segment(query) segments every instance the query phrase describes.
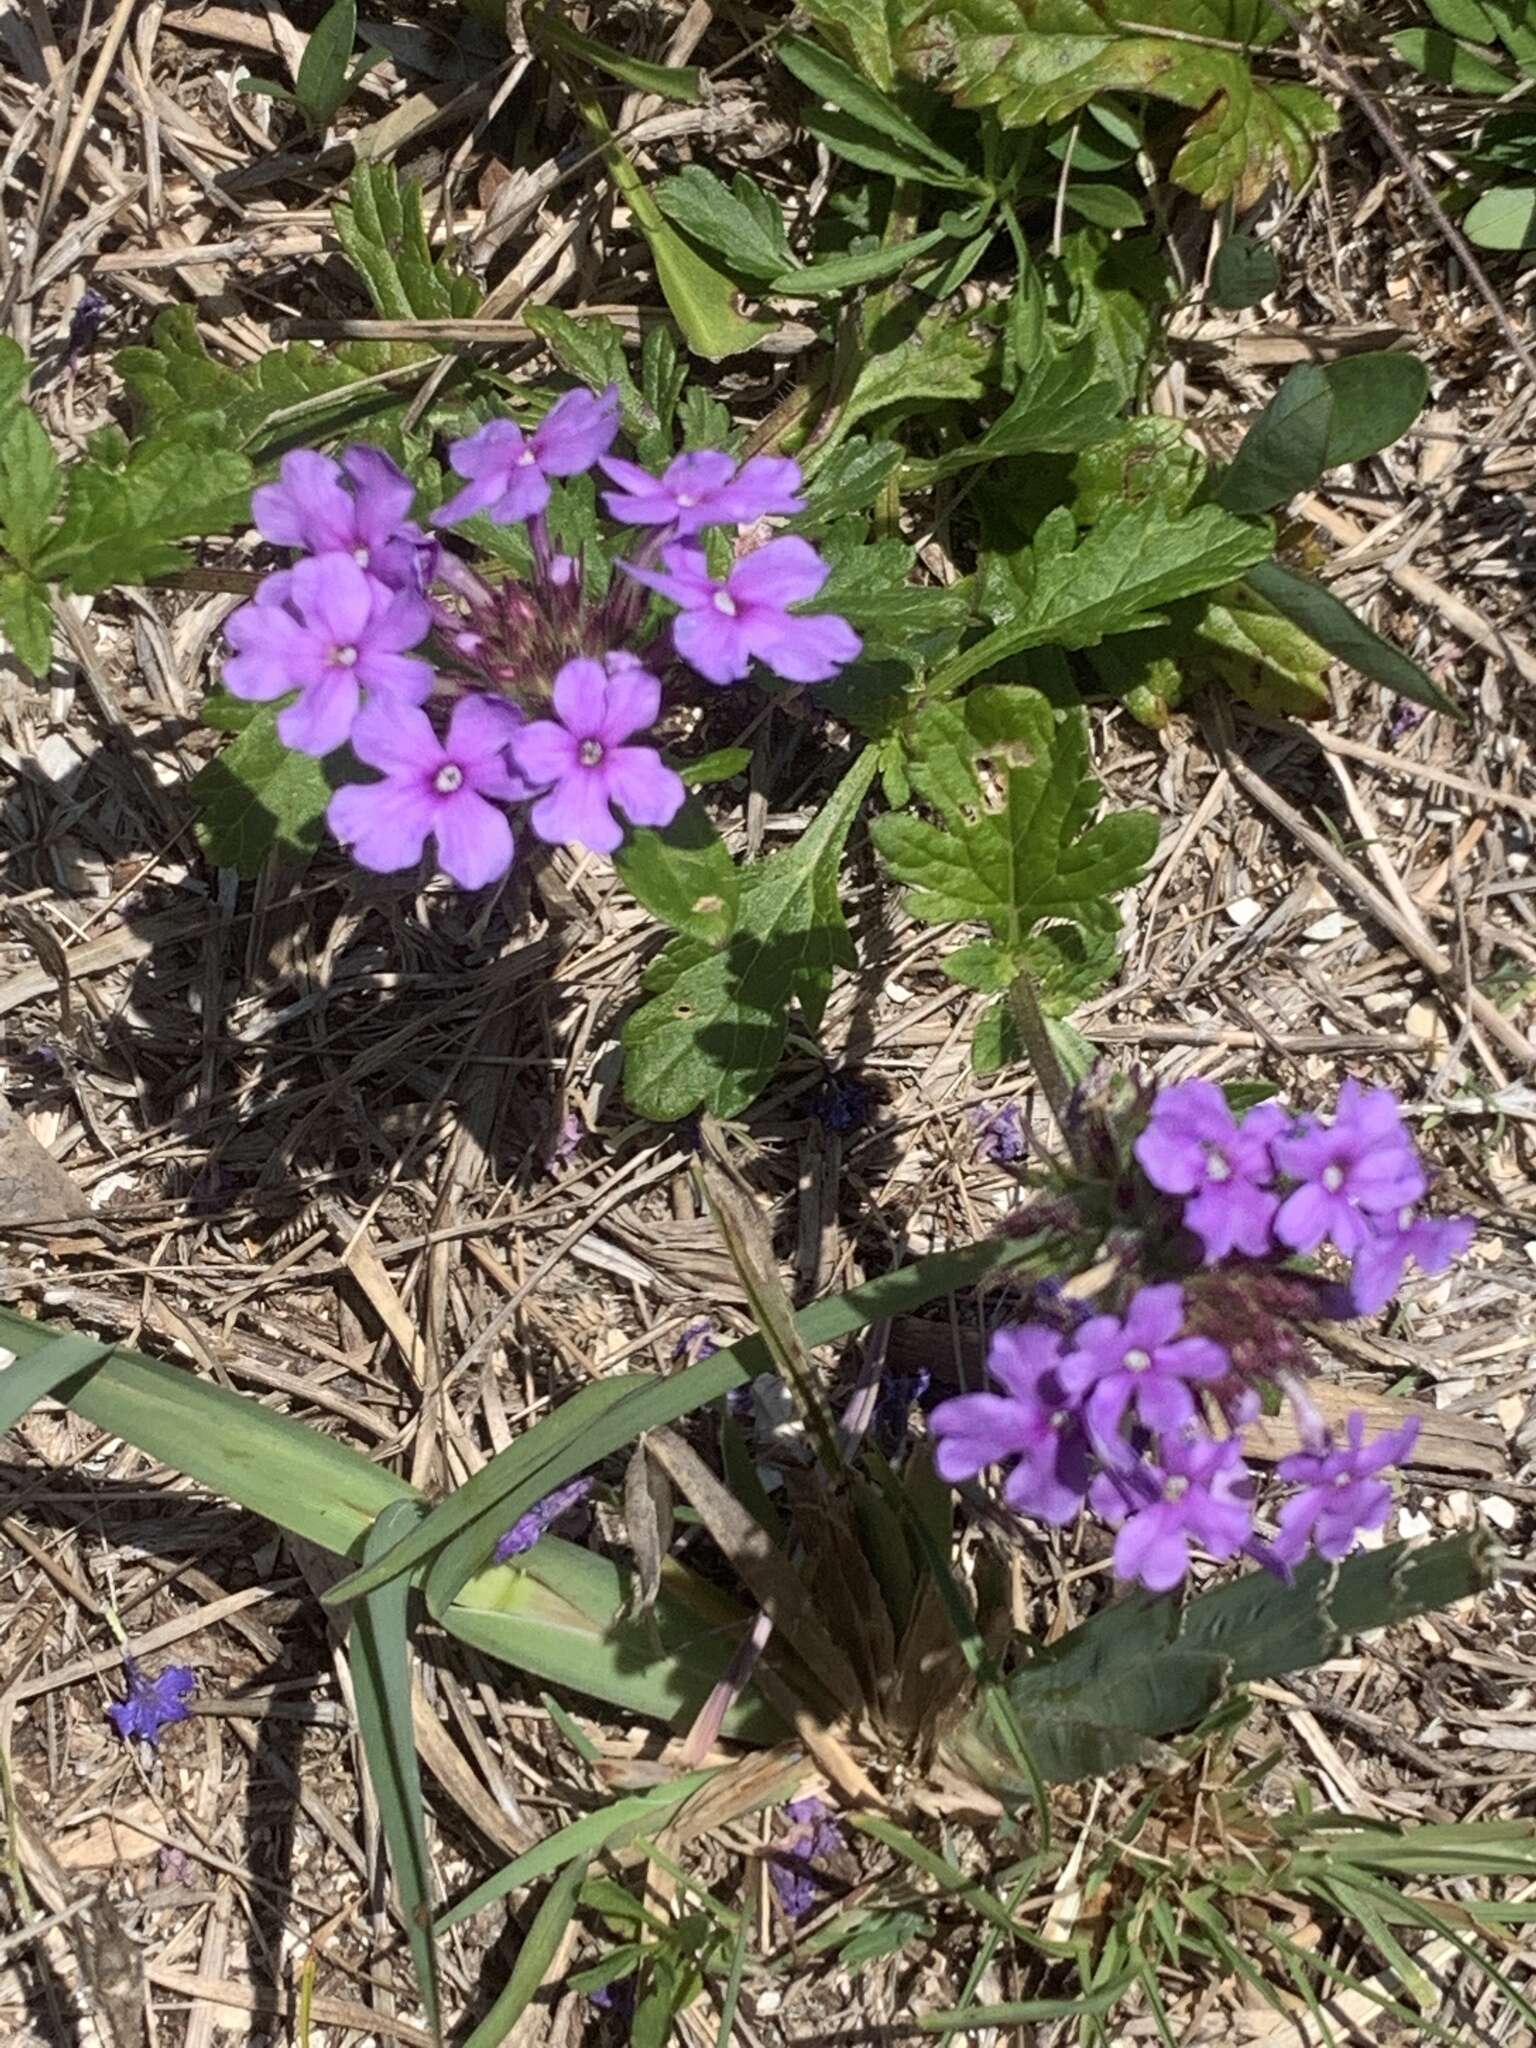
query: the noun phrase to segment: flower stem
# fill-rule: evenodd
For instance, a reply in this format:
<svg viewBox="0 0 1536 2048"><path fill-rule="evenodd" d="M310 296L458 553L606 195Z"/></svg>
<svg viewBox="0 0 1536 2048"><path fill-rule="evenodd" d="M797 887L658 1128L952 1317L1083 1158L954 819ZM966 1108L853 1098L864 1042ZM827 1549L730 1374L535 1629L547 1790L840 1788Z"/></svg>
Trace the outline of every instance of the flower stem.
<svg viewBox="0 0 1536 2048"><path fill-rule="evenodd" d="M1091 1170L1081 1134L1070 1114L1072 1089L1055 1050L1033 978L1022 970L1009 987L1007 998L1010 1012L1030 1065L1074 1163L1083 1171Z"/></svg>

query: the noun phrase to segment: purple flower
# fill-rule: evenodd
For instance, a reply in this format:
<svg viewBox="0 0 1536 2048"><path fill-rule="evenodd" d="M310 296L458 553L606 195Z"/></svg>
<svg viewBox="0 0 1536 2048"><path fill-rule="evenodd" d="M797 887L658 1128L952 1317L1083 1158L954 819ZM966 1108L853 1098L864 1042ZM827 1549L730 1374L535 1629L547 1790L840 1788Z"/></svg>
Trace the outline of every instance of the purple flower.
<svg viewBox="0 0 1536 2048"><path fill-rule="evenodd" d="M448 449L454 473L468 480L465 486L433 515L435 525L453 524L483 510L500 524L512 524L544 512L551 498L548 479L586 472L606 452L617 431L619 414L617 386L610 385L601 395L575 388L559 400L528 437L512 420L496 419Z"/></svg>
<svg viewBox="0 0 1536 2048"><path fill-rule="evenodd" d="M67 352L66 367L71 368L92 350L102 325L110 309L107 299L94 288L87 287L82 293L72 315L66 339Z"/></svg>
<svg viewBox="0 0 1536 2048"><path fill-rule="evenodd" d="M1392 1090L1383 1087L1367 1090L1351 1078L1342 1085L1333 1123L1325 1125L1310 1116L1272 1145L1277 1166L1300 1183L1283 1201L1275 1221L1275 1233L1283 1243L1300 1252L1310 1251L1326 1238L1347 1257L1362 1249L1380 1217L1392 1215L1417 1202L1425 1192L1426 1178Z"/></svg>
<svg viewBox="0 0 1536 2048"><path fill-rule="evenodd" d="M602 458L601 467L622 488L604 494L605 507L614 519L635 526L671 526L678 538L685 538L713 524L746 524L773 514L791 515L803 510L801 469L793 459L761 455L750 458L739 470L733 458L721 451L703 450L680 455L670 463L659 479L634 463L612 457Z"/></svg>
<svg viewBox="0 0 1536 2048"><path fill-rule="evenodd" d="M189 1701L197 1685L196 1673L188 1667L169 1666L157 1677L150 1680L134 1657L126 1652L123 1659L128 1689L125 1699L108 1705L106 1712L125 1741L136 1737L156 1747L164 1727L189 1718Z"/></svg>
<svg viewBox="0 0 1536 2048"><path fill-rule="evenodd" d="M791 1921L800 1921L817 1908L828 1888L828 1880L815 1868L816 1864L845 1846L841 1827L820 1798L808 1797L786 1803L784 1813L797 1829L780 1848L769 1852L770 1880L782 1910Z"/></svg>
<svg viewBox="0 0 1536 2048"><path fill-rule="evenodd" d="M829 1133L843 1134L862 1128L869 1119L872 1103L871 1091L867 1085L845 1071L829 1072L811 1098L811 1110Z"/></svg>
<svg viewBox="0 0 1536 2048"><path fill-rule="evenodd" d="M339 463L313 450L293 450L282 458L278 482L258 487L252 494L252 517L265 540L312 553L343 552L393 590L417 588L421 534L407 519L416 487L391 459L379 449L359 445L344 451Z"/></svg>
<svg viewBox="0 0 1536 2048"><path fill-rule="evenodd" d="M691 1320L680 1333L672 1352L673 1360L682 1359L692 1365L715 1355L720 1347L717 1341L717 1325L711 1317L701 1315ZM730 1390L729 1398L739 1393L749 1394L749 1385Z"/></svg>
<svg viewBox="0 0 1536 2048"><path fill-rule="evenodd" d="M1348 1447L1341 1447L1325 1434L1320 1447L1295 1453L1278 1462L1276 1475L1301 1486L1302 1491L1283 1504L1273 1551L1287 1566L1297 1563L1311 1546L1330 1563L1340 1560L1353 1549L1361 1532L1381 1529L1391 1508L1391 1486L1375 1476L1386 1466L1403 1462L1412 1451L1420 1425L1416 1416L1367 1445L1364 1438L1365 1418L1358 1410L1347 1418Z"/></svg>
<svg viewBox="0 0 1536 2048"><path fill-rule="evenodd" d="M427 605L415 594L390 590L345 554L333 552L304 559L265 580L254 601L231 614L224 631L237 652L223 663L223 683L237 697L265 702L298 689L300 698L277 716L277 733L288 747L324 757L346 741L366 689L401 705L420 704L430 692L433 673L428 663L407 653L426 637L430 622Z"/></svg>
<svg viewBox="0 0 1536 2048"><path fill-rule="evenodd" d="M978 1156L995 1163L1013 1163L1024 1156L1028 1146L1020 1105L1011 1101L992 1110L981 1104L968 1111L968 1120L976 1136Z"/></svg>
<svg viewBox="0 0 1536 2048"><path fill-rule="evenodd" d="M970 1478L995 1461L1016 1460L1003 1485L1003 1497L1014 1510L1059 1526L1069 1522L1080 1510L1088 1485L1088 1445L1061 1378L1063 1339L1055 1332L1037 1324L1001 1328L992 1335L986 1369L1006 1392L964 1394L936 1405L929 1420L937 1443L934 1467L951 1485Z"/></svg>
<svg viewBox="0 0 1536 2048"><path fill-rule="evenodd" d="M1086 1400L1085 1415L1091 1434L1102 1446L1116 1439L1128 1408L1133 1407L1142 1426L1156 1433L1177 1432L1194 1419L1196 1408L1189 1384L1219 1380L1231 1370L1228 1354L1217 1342L1202 1336L1180 1336L1185 1316L1184 1293L1177 1283L1144 1286L1133 1296L1123 1320L1108 1314L1091 1317L1074 1334L1072 1349L1060 1367L1060 1381L1070 1399Z"/></svg>
<svg viewBox="0 0 1536 2048"><path fill-rule="evenodd" d="M612 853L622 842L625 829L613 812L616 805L634 825L663 826L671 822L686 798L685 785L654 748L624 744L631 736L652 724L660 709L660 683L630 656L615 654L602 661L585 657L567 662L556 675L552 696L556 719L535 721L520 728L512 742L513 761L533 786L552 786L530 811L532 828L544 842L581 844L597 852Z"/></svg>
<svg viewBox="0 0 1536 2048"><path fill-rule="evenodd" d="M383 772L381 781L349 784L335 792L326 811L330 829L364 868L389 873L417 863L429 835L435 840L438 864L459 886L478 889L506 872L513 857L514 839L507 817L497 805L527 797L529 788L509 767L507 748L519 729L518 713L503 700L473 695L462 698L452 712L445 738L440 738L425 712L408 705L373 702L358 715L351 742L360 759Z"/></svg>
<svg viewBox="0 0 1536 2048"><path fill-rule="evenodd" d="M497 1542L494 1553L495 1562L503 1563L529 1550L561 1516L587 1497L593 1486L591 1477L581 1476L559 1486L519 1517Z"/></svg>
<svg viewBox="0 0 1536 2048"><path fill-rule="evenodd" d="M1242 1461L1238 1439L1193 1434L1168 1436L1163 1442L1160 1468L1141 1466L1117 1478L1114 1469L1101 1474L1093 1486L1093 1506L1108 1521L1121 1524L1114 1548L1114 1570L1121 1579L1138 1581L1151 1592L1164 1593L1179 1585L1189 1569L1192 1541L1218 1559L1230 1558L1252 1535L1251 1474ZM1136 1505L1136 1496L1144 1490L1153 1496Z"/></svg>
<svg viewBox="0 0 1536 2048"><path fill-rule="evenodd" d="M1164 1192L1189 1197L1182 1220L1202 1239L1207 1264L1239 1251L1258 1258L1272 1250L1271 1227L1280 1199L1267 1189L1274 1172L1270 1146L1290 1120L1279 1104L1259 1104L1238 1124L1220 1088L1198 1077L1162 1090L1154 1100L1148 1125L1134 1142L1134 1154L1153 1186Z"/></svg>
<svg viewBox="0 0 1536 2048"><path fill-rule="evenodd" d="M1375 1315L1386 1305L1400 1284L1410 1259L1425 1275L1438 1275L1466 1252L1476 1233L1476 1224L1471 1217L1434 1218L1416 1216L1412 1208L1404 1208L1394 1220L1375 1223L1355 1257L1349 1280L1350 1301L1357 1315Z"/></svg>
<svg viewBox="0 0 1536 2048"><path fill-rule="evenodd" d="M862 643L847 621L835 614L791 615L785 607L814 597L830 572L809 542L797 536L780 536L737 560L722 583L711 577L703 551L687 543L663 549L664 572L618 563L632 576L677 604L681 614L671 622L676 651L709 681L720 686L745 679L754 658L785 679L803 683L823 682L859 653Z"/></svg>

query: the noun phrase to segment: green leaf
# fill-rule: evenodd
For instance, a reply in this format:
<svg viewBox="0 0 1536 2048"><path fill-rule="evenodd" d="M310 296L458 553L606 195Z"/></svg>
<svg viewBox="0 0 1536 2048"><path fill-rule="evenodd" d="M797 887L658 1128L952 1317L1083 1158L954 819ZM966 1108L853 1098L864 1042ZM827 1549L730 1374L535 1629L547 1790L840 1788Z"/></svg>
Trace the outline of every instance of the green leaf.
<svg viewBox="0 0 1536 2048"><path fill-rule="evenodd" d="M933 460L911 462L903 476L914 488L926 488L967 468L1016 455L1075 452L1110 437L1118 429L1121 394L1113 381L1097 377L1097 350L1087 338L1062 352L1047 350L1033 368L1021 377L1017 394L1007 408L979 438L973 438Z"/></svg>
<svg viewBox="0 0 1536 2048"><path fill-rule="evenodd" d="M1330 653L1291 621L1251 595L1240 590L1207 603L1194 630L1190 666L1219 679L1243 701L1265 715L1319 718L1330 707L1326 679Z"/></svg>
<svg viewBox="0 0 1536 2048"><path fill-rule="evenodd" d="M888 90L896 83L894 40L896 29L917 11L912 0L804 0L803 13L834 42L846 50L879 89ZM806 49L814 56L826 56L816 45L794 37L797 57ZM857 73L849 74L862 85ZM812 83L812 90L824 90Z"/></svg>
<svg viewBox="0 0 1536 2048"><path fill-rule="evenodd" d="M63 491L63 478L48 435L25 402L13 399L0 414L0 539L19 565L29 567Z"/></svg>
<svg viewBox="0 0 1536 2048"><path fill-rule="evenodd" d="M811 473L805 492L807 511L794 522L795 530L814 531L839 518L863 510L875 500L886 481L903 461L903 449L894 441L874 440L856 435L841 442Z"/></svg>
<svg viewBox="0 0 1536 2048"><path fill-rule="evenodd" d="M355 0L334 0L307 41L295 79L295 96L310 126L319 133L327 127L348 94L347 68L356 37L357 15Z"/></svg>
<svg viewBox="0 0 1536 2048"><path fill-rule="evenodd" d="M715 947L725 942L735 928L740 890L740 872L701 804L690 797L668 827L634 829L614 857L614 866L624 884L642 905L677 932Z"/></svg>
<svg viewBox="0 0 1536 2048"><path fill-rule="evenodd" d="M594 391L601 392L611 385L617 387L624 428L637 442L660 433L660 419L654 407L637 386L628 365L622 333L614 321L599 315L577 318L553 306L526 307L523 318L543 340L560 366Z"/></svg>
<svg viewBox="0 0 1536 2048"><path fill-rule="evenodd" d="M1464 36L1476 41L1491 43L1496 39L1497 30L1487 11L1475 0L1427 0L1428 10L1438 25L1453 35Z"/></svg>
<svg viewBox="0 0 1536 2048"><path fill-rule="evenodd" d="M773 323L766 319L751 319L739 312L737 284L727 273L715 267L671 226L639 171L613 139L605 121L590 106L584 109L599 139L612 182L648 243L662 292L690 348L709 360L722 360L753 346Z"/></svg>
<svg viewBox="0 0 1536 2048"><path fill-rule="evenodd" d="M372 1520L391 1502L414 1497L407 1483L330 1436L196 1375L121 1347L113 1347L99 1363L83 1365L77 1381L53 1388L75 1413L197 1483L337 1555L358 1558ZM6 1378L58 1340L53 1328L0 1308L0 1344L18 1356Z"/></svg>
<svg viewBox="0 0 1536 2048"><path fill-rule="evenodd" d="M642 340L640 385L642 404L654 419L654 427L641 424L634 436L639 461L661 467L672 457L673 433L679 399L687 380L687 366L681 359L674 336L666 324L660 322L646 329Z"/></svg>
<svg viewBox="0 0 1536 2048"><path fill-rule="evenodd" d="M1213 264L1207 298L1209 304L1223 310L1240 310L1255 305L1280 287L1280 267L1273 246L1243 232L1234 232L1221 244Z"/></svg>
<svg viewBox="0 0 1536 2048"><path fill-rule="evenodd" d="M268 97L289 105L297 105L297 95L287 86L279 82L247 74L235 79L235 90L244 95Z"/></svg>
<svg viewBox="0 0 1536 2048"><path fill-rule="evenodd" d="M66 495L62 520L46 535L33 564L37 572L77 593L92 593L116 584L140 583L180 567L186 559L176 540L226 530L247 513L252 474L248 459L224 445L223 423L212 413L188 417L133 446L121 467L89 459L72 464L65 472Z"/></svg>
<svg viewBox="0 0 1536 2048"><path fill-rule="evenodd" d="M15 1357L0 1376L0 1434L8 1434L34 1405L45 1398L66 1399L70 1384L112 1353L112 1343L74 1333L51 1337L44 1326L31 1326L41 1329L42 1340L28 1355Z"/></svg>
<svg viewBox="0 0 1536 2048"><path fill-rule="evenodd" d="M702 97L701 73L698 67L662 65L619 52L569 26L547 9L536 19L535 38L604 71L640 92L696 105Z"/></svg>
<svg viewBox="0 0 1536 2048"><path fill-rule="evenodd" d="M1145 216L1143 207L1133 195L1118 185L1078 180L1069 184L1064 195L1065 206L1081 218L1096 226L1109 230L1134 230L1144 226Z"/></svg>
<svg viewBox="0 0 1536 2048"><path fill-rule="evenodd" d="M361 1600L352 1616L349 1654L358 1732L389 1853L400 1911L410 1947L420 1996L434 2038L439 2034L440 2003L436 1951L432 1920L432 1874L412 1707L412 1679L409 1633L409 1586L404 1580L389 1580ZM401 1500L382 1509L370 1529L363 1550L366 1563L384 1554L419 1522L425 1510L418 1501Z"/></svg>
<svg viewBox="0 0 1536 2048"><path fill-rule="evenodd" d="M0 635L18 659L35 678L42 679L47 675L52 659L53 616L47 586L21 571L0 571Z"/></svg>
<svg viewBox="0 0 1536 2048"><path fill-rule="evenodd" d="M949 229L941 225L906 241L899 241L841 256L833 256L783 272L772 279L771 289L779 294L801 298L832 296L854 287L899 273L915 260L953 238Z"/></svg>
<svg viewBox="0 0 1536 2048"><path fill-rule="evenodd" d="M841 849L877 765L873 751L863 752L817 817L795 843L742 872L736 926L723 947L708 951L689 939L674 940L647 983L656 993L627 1019L620 1036L626 1052L625 1090L640 1114L662 1121L676 1120L703 1105L722 1118L744 1109L771 1077L785 1046L790 1005L797 1002L811 1029L817 1029L834 968L855 964L839 901L838 868Z"/></svg>
<svg viewBox="0 0 1536 2048"><path fill-rule="evenodd" d="M336 233L380 316L385 319L468 318L477 311L483 295L475 280L453 266L447 256L433 258L426 232L419 183L401 184L390 164L363 162L355 168L348 182L347 197L332 208Z"/></svg>
<svg viewBox="0 0 1536 2048"><path fill-rule="evenodd" d="M980 686L958 701L940 701L919 715L908 770L919 793L945 820L944 828L909 814L889 814L874 821L871 834L886 865L912 891L905 907L923 922L984 922L1013 958L1034 927L1047 919L1068 921L1088 933L1113 932L1118 921L1110 896L1136 881L1157 843L1158 825L1152 813L1125 813L1089 823L1101 793L1089 770L1087 717L1079 711L1056 712L1038 692L1010 686Z"/></svg>
<svg viewBox="0 0 1536 2048"><path fill-rule="evenodd" d="M790 35L781 37L775 47L780 60L807 89L864 128L898 145L905 175L922 176L921 165L912 165L913 156L935 167L949 179L966 185L976 182L966 166L939 145L894 100L849 65L805 37ZM879 73L866 63L865 70L878 79ZM814 6L805 10L816 18Z"/></svg>
<svg viewBox="0 0 1536 2048"><path fill-rule="evenodd" d="M694 759L679 771L684 782L691 789L707 786L733 779L745 771L750 765L752 754L748 747L726 747Z"/></svg>
<svg viewBox="0 0 1536 2048"><path fill-rule="evenodd" d="M324 814L335 784L324 762L285 746L276 733L277 706L264 705L234 740L200 769L188 789L198 811L198 841L210 862L250 878L259 872L269 853L288 863L306 863L322 841Z"/></svg>
<svg viewBox="0 0 1536 2048"><path fill-rule="evenodd" d="M1088 648L1108 635L1163 623L1162 607L1184 597L1227 584L1273 551L1268 525L1240 520L1216 505L1202 505L1172 519L1158 503L1112 506L1080 540L1071 511L1060 506L1043 520L1030 547L1009 560L1019 602L1011 616L942 670L943 687L950 689L1031 647Z"/></svg>
<svg viewBox="0 0 1536 2048"><path fill-rule="evenodd" d="M1234 513L1265 512L1314 485L1326 469L1362 459L1397 440L1416 420L1428 391L1428 372L1421 360L1405 354L1386 352L1346 357L1324 367L1308 364L1295 365L1246 437L1217 491L1218 502Z"/></svg>
<svg viewBox="0 0 1536 2048"><path fill-rule="evenodd" d="M541 1987L547 1972L551 1969L565 1933L576 1910L577 1898L586 1875L586 1859L577 1859L555 1880L540 1906L519 1952L510 1976L483 2019L464 2043L464 2048L500 2048Z"/></svg>
<svg viewBox="0 0 1536 2048"><path fill-rule="evenodd" d="M1277 171L1299 185L1315 163L1315 139L1337 127L1337 118L1325 100L1308 88L1255 78L1245 52L1216 46L1220 42L1265 45L1284 24L1255 0L1204 0L1198 5L1163 0L1153 9L1125 0L1087 6L1083 0L939 0L902 40L903 57L922 79L953 93L967 107L994 107L1004 128L1027 128L1064 121L1095 98L1109 92L1146 93L1195 114L1171 169L1175 180L1213 206L1231 197L1241 209L1256 203ZM1157 34L1153 21L1177 34Z"/></svg>
<svg viewBox="0 0 1536 2048"><path fill-rule="evenodd" d="M5 406L24 392L32 367L25 352L10 336L0 335L0 406Z"/></svg>
<svg viewBox="0 0 1536 2048"><path fill-rule="evenodd" d="M1459 716L1457 706L1408 655L1373 630L1327 589L1273 561L1250 567L1243 580L1271 606L1337 658L1409 700L1453 716Z"/></svg>
<svg viewBox="0 0 1536 2048"><path fill-rule="evenodd" d="M1437 28L1407 28L1386 38L1399 58L1425 76L1461 91L1483 95L1501 96L1517 83L1475 50Z"/></svg>
<svg viewBox="0 0 1536 2048"><path fill-rule="evenodd" d="M726 259L727 267L755 279L770 281L796 266L777 206L746 173L738 171L730 187L701 166L692 164L675 176L660 181L654 195L661 212L678 228Z"/></svg>
<svg viewBox="0 0 1536 2048"><path fill-rule="evenodd" d="M1241 514L1261 514L1312 487L1327 466L1329 440L1334 414L1334 398L1330 383L1320 366L1304 363L1292 368L1260 417L1249 430L1218 488L1217 499L1228 511Z"/></svg>
<svg viewBox="0 0 1536 2048"><path fill-rule="evenodd" d="M837 424L839 441L855 423L874 412L899 407L908 412L919 404L976 400L982 396L993 353L992 345L972 335L968 318L941 308L902 343L871 358L860 372Z"/></svg>
<svg viewBox="0 0 1536 2048"><path fill-rule="evenodd" d="M1536 244L1536 184L1521 186L1496 186L1482 193L1465 216L1463 226L1470 240L1478 246L1496 250L1522 250Z"/></svg>

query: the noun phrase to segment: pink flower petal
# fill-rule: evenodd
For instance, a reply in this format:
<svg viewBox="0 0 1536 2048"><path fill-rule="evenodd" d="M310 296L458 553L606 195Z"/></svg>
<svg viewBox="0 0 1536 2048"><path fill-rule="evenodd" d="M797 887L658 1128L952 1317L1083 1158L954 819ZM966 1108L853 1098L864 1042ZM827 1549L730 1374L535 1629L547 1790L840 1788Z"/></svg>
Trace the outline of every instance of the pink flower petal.
<svg viewBox="0 0 1536 2048"><path fill-rule="evenodd" d="M430 792L418 787L406 787L392 781L347 785L335 792L327 808L327 823L334 836L348 847L358 864L374 872L389 873L415 865L421 857L427 835L433 828L436 807Z"/></svg>
<svg viewBox="0 0 1536 2048"><path fill-rule="evenodd" d="M467 786L437 806L433 827L440 867L460 886L469 889L482 888L505 873L511 864L515 847L511 827L504 812Z"/></svg>
<svg viewBox="0 0 1536 2048"><path fill-rule="evenodd" d="M566 774L549 794L540 799L530 810L530 822L536 834L547 843L580 845L601 853L613 853L623 841L623 830L609 806L605 781L599 771L577 769Z"/></svg>
<svg viewBox="0 0 1536 2048"><path fill-rule="evenodd" d="M812 598L822 588L830 571L809 541L796 535L785 535L769 541L736 563L727 579L727 588L738 603L779 608Z"/></svg>
<svg viewBox="0 0 1536 2048"><path fill-rule="evenodd" d="M662 827L670 823L685 803L687 791L681 777L651 748L621 747L613 749L603 762L609 799L637 826Z"/></svg>

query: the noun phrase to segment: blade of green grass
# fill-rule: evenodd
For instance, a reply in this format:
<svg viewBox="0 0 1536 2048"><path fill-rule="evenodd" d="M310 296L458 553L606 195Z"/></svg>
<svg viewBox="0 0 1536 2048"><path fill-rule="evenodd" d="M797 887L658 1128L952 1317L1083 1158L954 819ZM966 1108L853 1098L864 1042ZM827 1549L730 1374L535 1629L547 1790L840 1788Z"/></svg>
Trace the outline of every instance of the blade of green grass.
<svg viewBox="0 0 1536 2048"><path fill-rule="evenodd" d="M404 1580L389 1580L358 1604L351 1625L350 1664L359 1733L379 1813L424 2008L435 2040L440 2038L440 2006L435 1942L431 1919L431 1874L420 1771L412 1719L412 1680L408 1614L409 1588ZM364 1544L365 1559L392 1545L423 1512L417 1502L401 1501L387 1506L377 1517Z"/></svg>
<svg viewBox="0 0 1536 2048"><path fill-rule="evenodd" d="M440 1612L474 1573L482 1570L502 1530L554 1487L633 1441L643 1431L667 1425L772 1368L772 1359L762 1338L752 1336L665 1380L633 1374L583 1390L491 1461L389 1555L342 1582L325 1597L334 1604L351 1599L437 1555L427 1594L434 1612ZM997 1273L1038 1260L1044 1270L1050 1237L984 1239L956 1251L935 1254L801 1310L794 1319L799 1339L809 1348L835 1342L875 1322L900 1316Z"/></svg>
<svg viewBox="0 0 1536 2048"><path fill-rule="evenodd" d="M1018 2026L1059 2019L1086 2018L1111 2012L1137 1978L1133 1969L1091 1993L950 2010L915 2019L910 2023L921 2033L942 2034L973 2028Z"/></svg>
<svg viewBox="0 0 1536 2048"><path fill-rule="evenodd" d="M61 1393L67 1383L110 1354L113 1348L109 1342L74 1334L50 1338L44 1330L42 1342L26 1357L18 1346L7 1341L4 1348L15 1351L15 1360L0 1376L0 1434L10 1431L36 1402ZM4 1325L0 1325L0 1337L4 1337Z"/></svg>
<svg viewBox="0 0 1536 2048"><path fill-rule="evenodd" d="M578 1894L586 1874L587 1860L584 1856L569 1865L551 1887L538 1909L507 1982L486 2015L464 2044L462 2048L499 2048L541 1987L576 1908Z"/></svg>

